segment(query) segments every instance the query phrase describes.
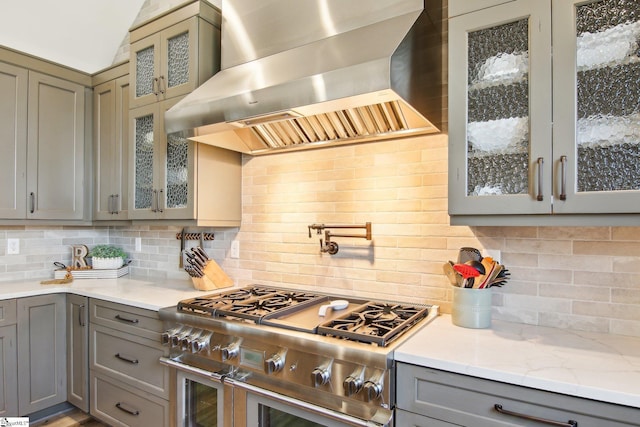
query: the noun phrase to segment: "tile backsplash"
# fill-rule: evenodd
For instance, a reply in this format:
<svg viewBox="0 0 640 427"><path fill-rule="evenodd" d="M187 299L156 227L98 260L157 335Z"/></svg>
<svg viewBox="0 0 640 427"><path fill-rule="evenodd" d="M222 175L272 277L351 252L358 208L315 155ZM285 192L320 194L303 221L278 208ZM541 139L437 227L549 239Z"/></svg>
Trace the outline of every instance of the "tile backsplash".
<svg viewBox="0 0 640 427"><path fill-rule="evenodd" d="M511 279L507 286L494 290L492 318L524 323L626 335L640 336L640 227L480 227L450 226L447 211L447 137L442 135L256 157L246 156L243 161L243 220L240 228L214 230L216 240L205 242L205 249L239 285L259 283L358 295L379 299L439 304L444 312L449 312L452 290L442 271L442 263L455 259L460 246L475 246L482 250L500 250L502 262L510 269ZM0 281L6 281L52 277L53 261L70 261L70 244L82 243L89 246L109 242L124 247L132 258L132 275L149 278L189 278L178 266L179 241L175 238L181 227L170 226L84 227L17 227L0 227ZM308 225L315 223L336 224L363 224L371 221L373 239L335 238L341 248L336 255L321 254L317 235L308 236ZM20 255L6 255L6 238L20 238ZM240 243L239 259L229 257L232 240ZM135 237L141 238L142 251L134 251Z"/></svg>

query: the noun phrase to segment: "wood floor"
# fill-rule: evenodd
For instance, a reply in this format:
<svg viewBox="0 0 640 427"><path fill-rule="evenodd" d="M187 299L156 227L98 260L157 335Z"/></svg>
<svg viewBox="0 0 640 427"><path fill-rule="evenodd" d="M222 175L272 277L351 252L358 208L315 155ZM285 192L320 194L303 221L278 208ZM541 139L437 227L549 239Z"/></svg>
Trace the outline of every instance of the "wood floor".
<svg viewBox="0 0 640 427"><path fill-rule="evenodd" d="M109 426L96 420L89 415L84 413L79 410L74 410L66 413L53 416L45 420L43 420L30 424L30 427L79 427L77 426L86 427L107 427Z"/></svg>

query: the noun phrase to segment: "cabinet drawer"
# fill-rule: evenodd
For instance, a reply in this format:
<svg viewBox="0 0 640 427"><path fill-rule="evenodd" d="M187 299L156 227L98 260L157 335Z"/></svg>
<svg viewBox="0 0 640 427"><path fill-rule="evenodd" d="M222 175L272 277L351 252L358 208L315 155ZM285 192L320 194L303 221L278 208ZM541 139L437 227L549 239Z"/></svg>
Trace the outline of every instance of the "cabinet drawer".
<svg viewBox="0 0 640 427"><path fill-rule="evenodd" d="M9 300L4 300L0 301L0 326L4 326L16 323L16 299L11 299Z"/></svg>
<svg viewBox="0 0 640 427"><path fill-rule="evenodd" d="M541 422L527 421L518 417L499 413L494 408L494 404L500 404L506 410L541 418L565 423L569 420L576 420L580 427L619 427L640 426L639 409L580 398L442 371L399 363L397 373L397 405L400 409L458 425L479 427L514 426L539 426Z"/></svg>
<svg viewBox="0 0 640 427"><path fill-rule="evenodd" d="M165 350L159 343L143 338L135 336L98 325L91 325L91 368L113 377L139 389L155 394L164 398L168 398L169 392L169 370L159 363L159 359L165 354Z"/></svg>
<svg viewBox="0 0 640 427"><path fill-rule="evenodd" d="M141 392L112 379L92 372L91 379L91 414L97 418L113 426L127 427L169 426L169 406L168 401Z"/></svg>
<svg viewBox="0 0 640 427"><path fill-rule="evenodd" d="M92 324L98 324L123 331L150 339L160 343L160 335L162 331L162 323L159 319L157 312L105 301L92 299L90 303L90 320Z"/></svg>

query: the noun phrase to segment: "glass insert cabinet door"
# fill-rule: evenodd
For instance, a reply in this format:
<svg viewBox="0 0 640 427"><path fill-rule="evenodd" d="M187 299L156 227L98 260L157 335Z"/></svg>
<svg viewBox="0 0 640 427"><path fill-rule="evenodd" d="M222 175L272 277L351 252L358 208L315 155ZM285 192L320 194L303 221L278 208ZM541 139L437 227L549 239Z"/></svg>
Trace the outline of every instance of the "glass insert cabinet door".
<svg viewBox="0 0 640 427"><path fill-rule="evenodd" d="M180 99L176 99L132 109L130 122L132 147L130 159L132 164L130 173L133 178L130 194L130 204L133 208L130 216L134 219L193 219L195 214L195 190L194 185L196 150L195 144L179 134L164 134L164 113Z"/></svg>
<svg viewBox="0 0 640 427"><path fill-rule="evenodd" d="M551 14L549 2L537 0L519 0L451 18L449 24L449 104L450 120L449 143L449 210L451 214L495 214L550 213L551 209L551 114Z"/></svg>
<svg viewBox="0 0 640 427"><path fill-rule="evenodd" d="M554 151L559 163L556 173L554 213L587 212L636 213L640 211L638 202L640 194L640 3L636 0L604 0L594 1L556 0L553 4L554 40ZM555 25L561 21L568 25Z"/></svg>

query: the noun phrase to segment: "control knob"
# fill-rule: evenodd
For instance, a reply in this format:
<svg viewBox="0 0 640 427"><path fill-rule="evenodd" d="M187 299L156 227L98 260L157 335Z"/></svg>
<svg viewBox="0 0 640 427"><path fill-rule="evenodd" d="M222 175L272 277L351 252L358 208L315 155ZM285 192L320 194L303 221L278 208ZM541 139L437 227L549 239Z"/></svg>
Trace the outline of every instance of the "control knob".
<svg viewBox="0 0 640 427"><path fill-rule="evenodd" d="M240 347L240 341L239 340L229 344L221 349L221 353L223 361L224 360L229 360L234 358L238 356Z"/></svg>
<svg viewBox="0 0 640 427"><path fill-rule="evenodd" d="M365 401L373 401L377 399L381 396L383 387L381 383L372 379L366 381L363 386L363 388L365 395Z"/></svg>
<svg viewBox="0 0 640 427"><path fill-rule="evenodd" d="M286 351L283 350L279 352L272 355L264 361L265 370L267 374L272 374L282 370L284 368Z"/></svg>
<svg viewBox="0 0 640 427"><path fill-rule="evenodd" d="M361 377L357 377L350 374L343 382L343 387L346 395L349 396L353 395L357 393L362 389L363 385L363 381Z"/></svg>
<svg viewBox="0 0 640 427"><path fill-rule="evenodd" d="M326 367L317 367L311 372L311 376L314 387L319 387L328 383L330 379L331 375L330 370Z"/></svg>

